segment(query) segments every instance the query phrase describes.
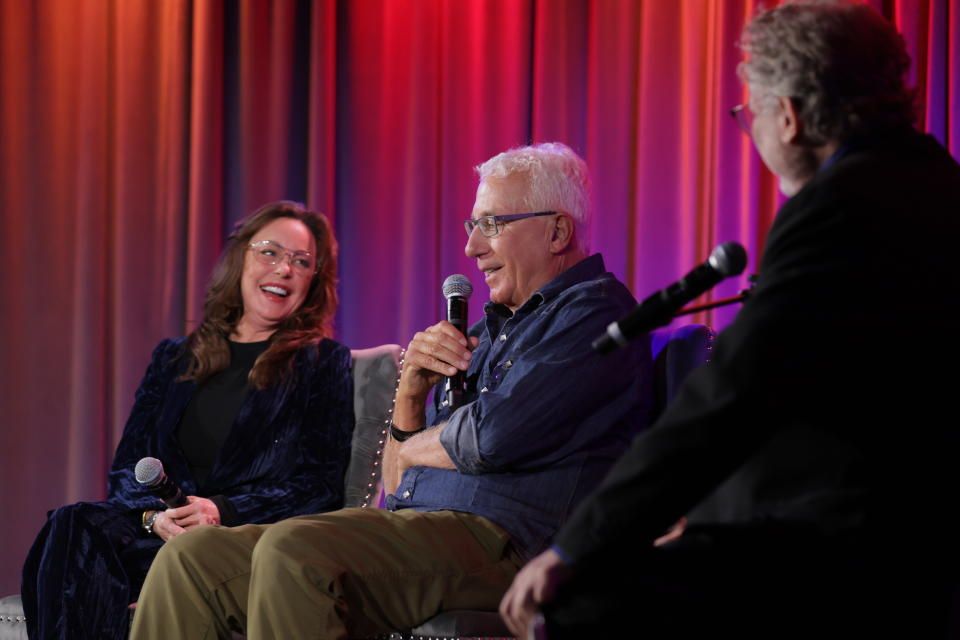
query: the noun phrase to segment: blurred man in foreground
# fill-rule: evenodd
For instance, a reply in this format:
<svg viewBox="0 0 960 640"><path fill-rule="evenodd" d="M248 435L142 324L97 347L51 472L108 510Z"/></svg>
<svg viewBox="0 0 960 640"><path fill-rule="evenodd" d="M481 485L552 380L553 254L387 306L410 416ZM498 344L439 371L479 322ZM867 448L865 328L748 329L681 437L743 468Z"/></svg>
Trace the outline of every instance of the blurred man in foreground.
<svg viewBox="0 0 960 640"><path fill-rule="evenodd" d="M794 1L761 13L746 28L742 44L747 56L739 71L749 90L749 102L734 111L788 198L770 231L756 289L734 322L719 338L710 364L693 374L663 418L641 436L559 533L553 547L524 567L501 604L501 612L517 635L525 635L538 609L543 611L549 640L580 637L704 637L734 633L739 637L943 637L950 593L957 581L959 423L954 418L954 375L942 375L960 358L954 318L939 305L960 295L956 267L960 209L960 166L934 139L915 132L913 94L903 85L909 62L900 34L870 7L858 3ZM651 542L673 522L688 512L690 523L680 538L659 547Z"/></svg>

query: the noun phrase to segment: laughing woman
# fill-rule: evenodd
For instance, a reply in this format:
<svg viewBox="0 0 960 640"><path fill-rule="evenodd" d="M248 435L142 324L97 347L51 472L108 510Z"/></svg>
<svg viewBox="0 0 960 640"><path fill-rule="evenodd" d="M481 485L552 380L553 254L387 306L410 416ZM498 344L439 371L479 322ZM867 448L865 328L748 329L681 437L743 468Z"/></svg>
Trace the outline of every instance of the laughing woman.
<svg viewBox="0 0 960 640"><path fill-rule="evenodd" d="M136 599L150 564L164 541L200 526L263 523L340 507L353 423L349 350L328 338L336 303L336 243L325 218L289 201L262 206L233 232L208 286L202 324L188 337L161 341L142 381L110 471L107 502L80 502L51 511L28 556L23 571L22 595L29 638L127 638L129 604ZM188 505L168 510L134 478L134 465L146 455L162 460L166 474L188 494Z"/></svg>

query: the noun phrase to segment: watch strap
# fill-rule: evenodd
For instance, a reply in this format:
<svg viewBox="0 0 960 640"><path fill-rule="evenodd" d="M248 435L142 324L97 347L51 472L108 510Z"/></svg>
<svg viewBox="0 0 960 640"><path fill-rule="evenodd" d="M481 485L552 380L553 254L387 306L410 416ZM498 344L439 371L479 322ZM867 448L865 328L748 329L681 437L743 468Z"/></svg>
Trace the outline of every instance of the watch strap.
<svg viewBox="0 0 960 640"><path fill-rule="evenodd" d="M425 427L420 428L412 431L407 431L399 429L396 425L391 422L390 429L391 437L398 442L403 442L415 435L424 431Z"/></svg>

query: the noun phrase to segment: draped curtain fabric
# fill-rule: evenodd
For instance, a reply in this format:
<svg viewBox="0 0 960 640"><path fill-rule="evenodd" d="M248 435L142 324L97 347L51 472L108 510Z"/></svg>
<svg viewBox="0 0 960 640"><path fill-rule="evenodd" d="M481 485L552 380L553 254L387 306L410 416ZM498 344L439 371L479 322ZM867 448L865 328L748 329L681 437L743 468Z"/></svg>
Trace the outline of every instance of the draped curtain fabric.
<svg viewBox="0 0 960 640"><path fill-rule="evenodd" d="M472 167L502 149L530 142L562 140L586 157L594 177L593 247L639 299L677 279L723 241L738 240L748 247L752 272L779 201L775 182L726 111L746 97L735 73L740 29L755 9L755 0L252 0L240 2L208 0L0 0L0 265L6 281L0 324L6 342L0 354L0 594L17 591L21 561L47 510L61 503L103 498L107 469L150 351L160 338L188 332L202 315L204 283L233 224L262 203L282 198L298 200L331 216L340 242L341 306L337 318L338 339L354 349L408 339L441 316L440 282L451 273L464 273L475 282L470 316L478 318L486 292L476 268L463 254L462 220L469 216L477 183ZM911 79L921 91L920 125L960 155L960 0L872 0L903 32L914 62ZM721 327L731 320L735 307L691 317ZM730 296L746 285L743 278L723 283L712 295Z"/></svg>

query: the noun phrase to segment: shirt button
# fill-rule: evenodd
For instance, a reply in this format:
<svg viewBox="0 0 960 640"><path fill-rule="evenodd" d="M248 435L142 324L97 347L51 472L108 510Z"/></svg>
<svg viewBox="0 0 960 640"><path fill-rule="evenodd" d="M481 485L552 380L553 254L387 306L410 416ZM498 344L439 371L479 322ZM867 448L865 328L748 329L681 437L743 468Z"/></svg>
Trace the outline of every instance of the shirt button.
<svg viewBox="0 0 960 640"><path fill-rule="evenodd" d="M506 370L511 368L512 366L512 361L510 360L508 360L503 363L503 368Z"/></svg>
<svg viewBox="0 0 960 640"><path fill-rule="evenodd" d="M402 498L405 499L409 499L411 495L411 491L407 490L402 494Z"/></svg>
<svg viewBox="0 0 960 640"><path fill-rule="evenodd" d="M499 337L499 341L502 342L506 341L507 337L505 333L501 333Z"/></svg>

